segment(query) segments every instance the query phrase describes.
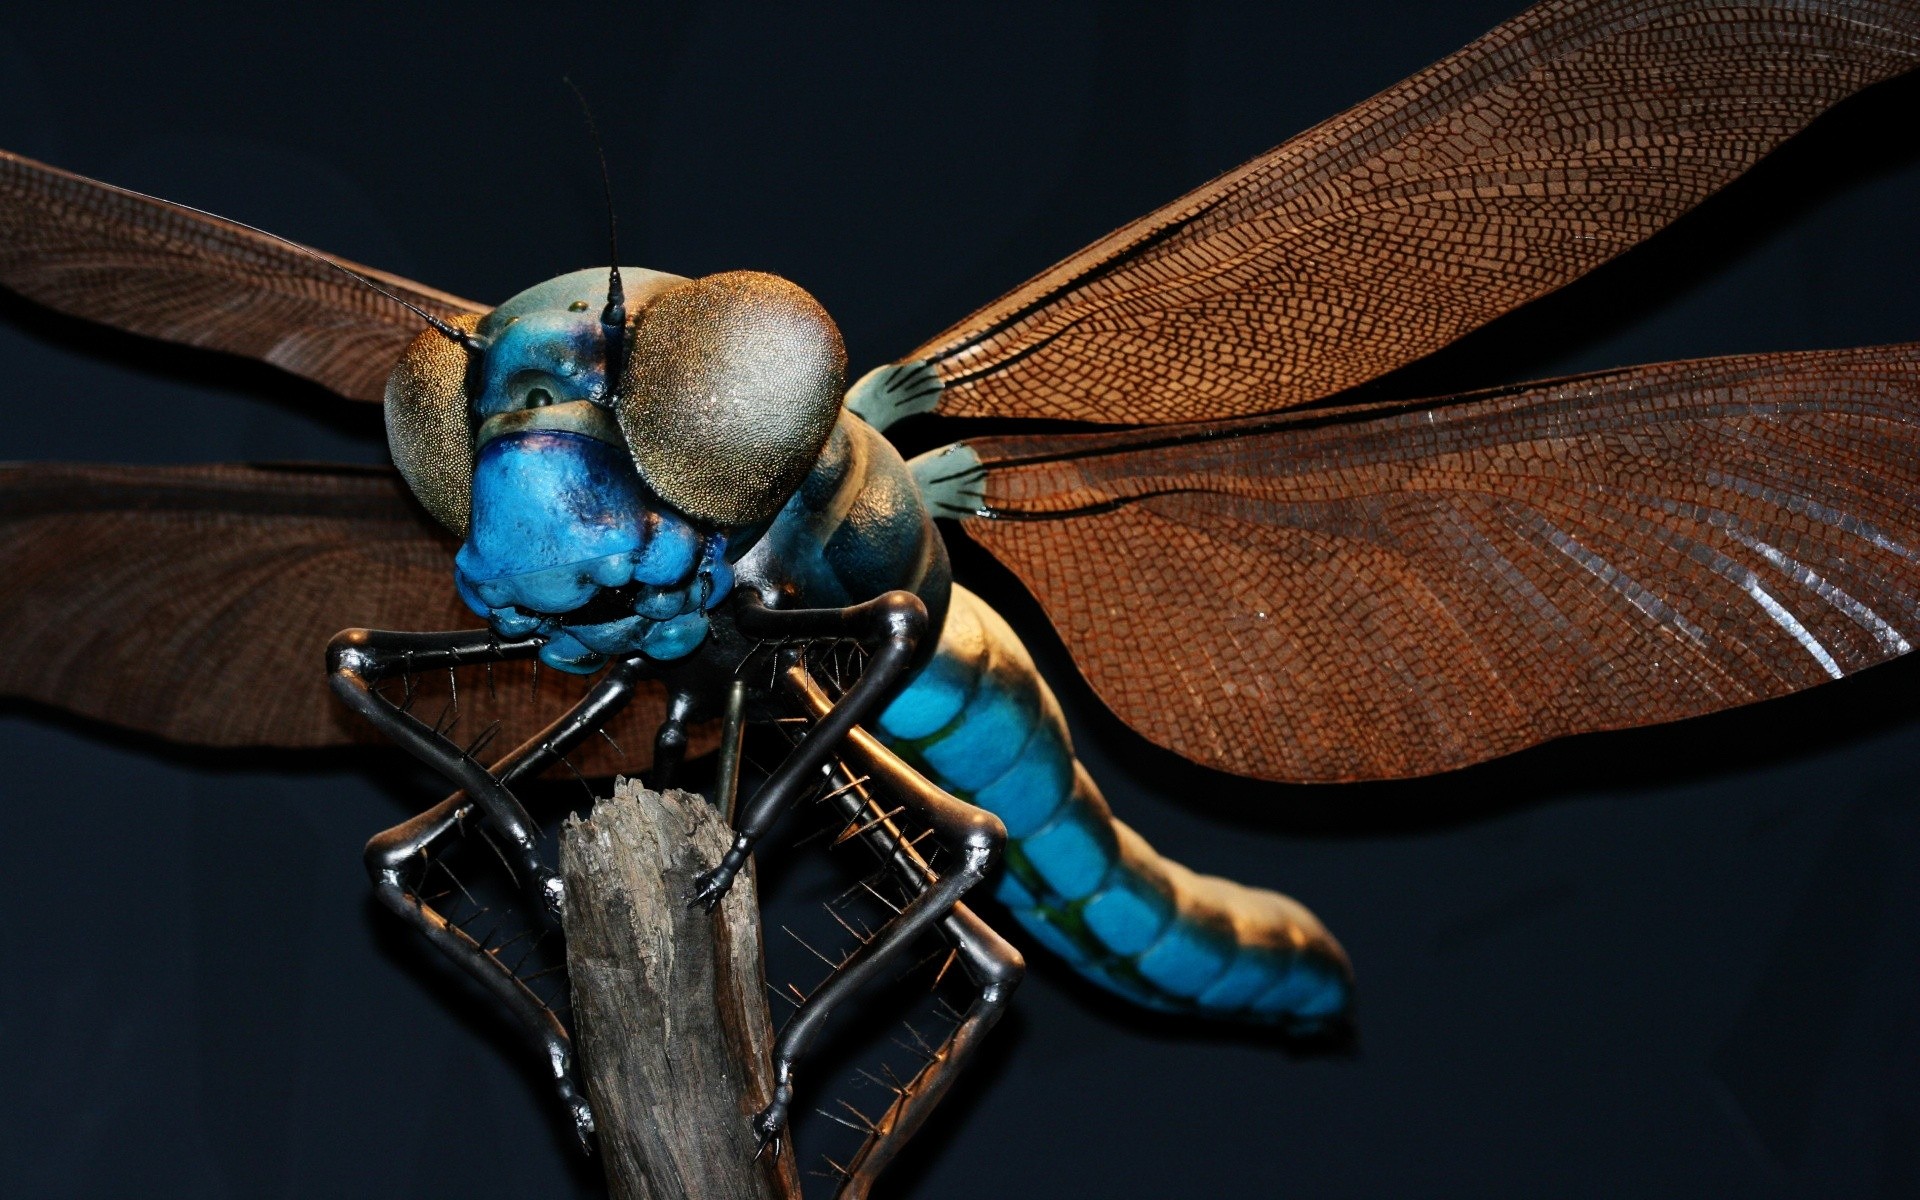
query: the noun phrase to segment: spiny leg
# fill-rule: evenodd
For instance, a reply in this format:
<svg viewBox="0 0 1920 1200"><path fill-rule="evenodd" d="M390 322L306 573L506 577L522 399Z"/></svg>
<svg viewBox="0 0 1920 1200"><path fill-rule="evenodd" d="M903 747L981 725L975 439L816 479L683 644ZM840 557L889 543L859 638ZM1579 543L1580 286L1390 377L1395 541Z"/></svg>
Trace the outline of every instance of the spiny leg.
<svg viewBox="0 0 1920 1200"><path fill-rule="evenodd" d="M418 893L428 865L432 847L471 818L476 806L462 790L406 822L377 834L367 845L363 856L378 899L503 1004L526 1039L545 1064L584 1148L593 1130L593 1116L573 1077L570 1039L562 1023L542 999L494 952L449 920ZM599 682L570 710L529 741L497 761L488 772L505 788L538 775L618 713L631 699L642 670L638 659L616 662Z"/></svg>
<svg viewBox="0 0 1920 1200"><path fill-rule="evenodd" d="M391 675L532 657L542 644L538 637L505 641L487 631L404 633L351 629L334 637L327 658L331 686L337 695L389 737L462 790L476 804L494 833L506 841L504 851L540 910L558 920L564 909L564 889L558 874L542 860L532 820L504 782L440 732L379 693L373 686Z"/></svg>
<svg viewBox="0 0 1920 1200"><path fill-rule="evenodd" d="M965 1057L1000 1014L1024 967L1018 953L957 903L990 870L1005 844L1005 828L997 817L948 794L902 762L861 729L849 728L839 738L843 755L874 789L927 825L958 857L958 865L943 875L932 870L884 815L873 817L857 785L840 790L839 799L853 798L849 818L861 821L866 837L883 831L885 856L902 878L910 898L896 914L849 954L793 1014L774 1047L775 1095L754 1122L763 1146L780 1136L792 1102L795 1065L827 1023L838 1004L910 949L914 940L938 924L954 943L982 995L915 1082L913 1091L904 1088L885 1119L892 1123L863 1146L856 1179L866 1180L851 1194L861 1194L946 1090ZM840 710L798 664L784 676L785 689L822 723ZM817 727L802 745L818 737Z"/></svg>
<svg viewBox="0 0 1920 1200"><path fill-rule="evenodd" d="M735 840L719 864L696 879L691 902L713 909L747 861L753 849L798 797L812 788L846 734L886 698L909 665L928 627L926 606L910 592L894 591L858 605L837 609L784 610L768 608L751 589L743 589L733 606L737 628L747 637L774 643L855 639L870 649L866 669L819 720L738 814Z"/></svg>
<svg viewBox="0 0 1920 1200"><path fill-rule="evenodd" d="M940 1045L932 1048L923 1067L904 1083L890 1083L895 1097L883 1113L873 1120L857 1153L842 1169L845 1176L836 1200L863 1200L884 1170L942 1100L987 1033L999 1021L1024 974L1024 957L963 903L957 903L940 924L942 936L952 946L964 973L977 990L975 998ZM864 793L861 776L837 766L829 797L853 828L867 827L861 835L911 896L926 890L936 873L893 820L875 818L886 811Z"/></svg>
<svg viewBox="0 0 1920 1200"><path fill-rule="evenodd" d="M573 1076L570 1038L561 1021L544 1000L503 961L419 894L435 846L472 816L473 807L462 793L458 793L406 822L374 835L363 855L377 898L504 1006L518 1031L542 1062L561 1099L583 1148L588 1147L594 1124L591 1111Z"/></svg>

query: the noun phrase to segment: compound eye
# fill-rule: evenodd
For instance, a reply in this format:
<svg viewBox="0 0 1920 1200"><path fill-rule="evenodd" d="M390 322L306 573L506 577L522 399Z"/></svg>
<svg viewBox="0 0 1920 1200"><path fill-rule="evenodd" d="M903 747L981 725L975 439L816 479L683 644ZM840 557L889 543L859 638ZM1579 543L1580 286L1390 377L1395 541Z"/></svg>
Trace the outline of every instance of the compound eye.
<svg viewBox="0 0 1920 1200"><path fill-rule="evenodd" d="M467 376L469 364L467 351L433 330L424 331L407 347L389 378L385 393L385 418L391 459L425 510L458 537L465 538L469 526L474 455L468 420ZM451 324L472 333L480 320L475 313L452 317Z"/></svg>
<svg viewBox="0 0 1920 1200"><path fill-rule="evenodd" d="M837 420L844 385L845 353L840 334L825 310L803 289L775 275L742 271L713 275L669 289L657 296L637 318L618 389L617 417L640 472L654 492L685 515L712 526L735 529L773 517L807 475Z"/></svg>

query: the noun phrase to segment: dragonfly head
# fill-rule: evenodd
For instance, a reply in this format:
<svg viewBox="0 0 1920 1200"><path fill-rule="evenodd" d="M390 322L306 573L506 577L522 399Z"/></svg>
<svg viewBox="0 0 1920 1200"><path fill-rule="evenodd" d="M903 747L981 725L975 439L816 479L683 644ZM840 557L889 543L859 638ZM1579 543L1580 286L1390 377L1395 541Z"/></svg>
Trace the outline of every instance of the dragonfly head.
<svg viewBox="0 0 1920 1200"><path fill-rule="evenodd" d="M733 586L730 565L766 528L815 463L837 417L844 375L844 349L831 319L805 291L772 275L734 271L697 280L623 268L627 314L607 305L608 272L585 270L549 280L466 324L477 350L428 331L411 345L388 381L386 402L389 443L396 466L427 510L461 538L454 579L464 601L506 637L543 636L542 660L563 670L591 672L611 657L640 653L665 662L687 656L706 638L708 615Z"/></svg>

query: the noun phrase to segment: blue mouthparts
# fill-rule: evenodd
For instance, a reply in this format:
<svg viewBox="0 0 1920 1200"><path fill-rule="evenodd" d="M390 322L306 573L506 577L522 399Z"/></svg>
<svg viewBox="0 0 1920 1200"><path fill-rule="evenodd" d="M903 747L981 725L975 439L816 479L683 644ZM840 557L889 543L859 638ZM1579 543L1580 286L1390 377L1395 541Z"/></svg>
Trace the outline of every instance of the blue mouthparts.
<svg viewBox="0 0 1920 1200"><path fill-rule="evenodd" d="M723 535L703 536L681 516L650 504L629 458L616 446L567 431L535 430L492 439L481 448L474 476L472 530L456 556L456 586L464 602L505 637L546 636L540 660L560 670L590 674L614 656L642 653L665 662L693 652L709 632L707 614L732 589Z"/></svg>

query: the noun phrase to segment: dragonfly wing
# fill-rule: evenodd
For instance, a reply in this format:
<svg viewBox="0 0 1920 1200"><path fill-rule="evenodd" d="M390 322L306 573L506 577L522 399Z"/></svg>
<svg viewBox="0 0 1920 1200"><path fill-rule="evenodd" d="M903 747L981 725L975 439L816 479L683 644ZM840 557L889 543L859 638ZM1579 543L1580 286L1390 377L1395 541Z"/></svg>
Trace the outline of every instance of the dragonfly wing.
<svg viewBox="0 0 1920 1200"><path fill-rule="evenodd" d="M911 411L1128 423L1172 423L1279 410L1348 388L1425 355L1521 304L1555 290L1653 234L1724 185L1837 101L1920 61L1920 5L1910 0L1761 0L1736 7L1709 0L1548 0L1425 71L1085 248L864 381L849 401L877 424Z"/></svg>
<svg viewBox="0 0 1920 1200"><path fill-rule="evenodd" d="M480 624L452 592L451 542L413 503L398 475L387 469L205 465L156 467L33 464L0 468L0 691L176 741L206 745L310 747L379 740L374 730L346 712L328 689L323 655L329 639L343 628L464 629ZM528 663L513 663L461 676L456 711L445 675L419 679L414 711L426 721L459 719L455 739L469 740L500 720L495 750L509 749L563 711L587 685L576 677L541 671L537 689ZM588 774L644 768L665 706L663 692L645 689L611 735L618 746L589 744L574 765Z"/></svg>
<svg viewBox="0 0 1920 1200"><path fill-rule="evenodd" d="M235 222L72 174L14 154L0 152L0 285L55 309L151 337L234 353L266 361L351 398L379 402L391 367L422 326L417 317L326 264L339 262L429 312L447 319L486 311L485 307L318 251L308 252Z"/></svg>
<svg viewBox="0 0 1920 1200"><path fill-rule="evenodd" d="M971 442L986 467L985 503L999 519L971 518L963 527L1017 572L1039 598L1098 694L1145 736L1212 767L1278 780L1329 781L1409 776L1455 768L1566 734L1668 721L1800 690L1896 656L1920 638L1920 345L1745 357L1653 365L1425 404L1321 410L1182 427Z"/></svg>

